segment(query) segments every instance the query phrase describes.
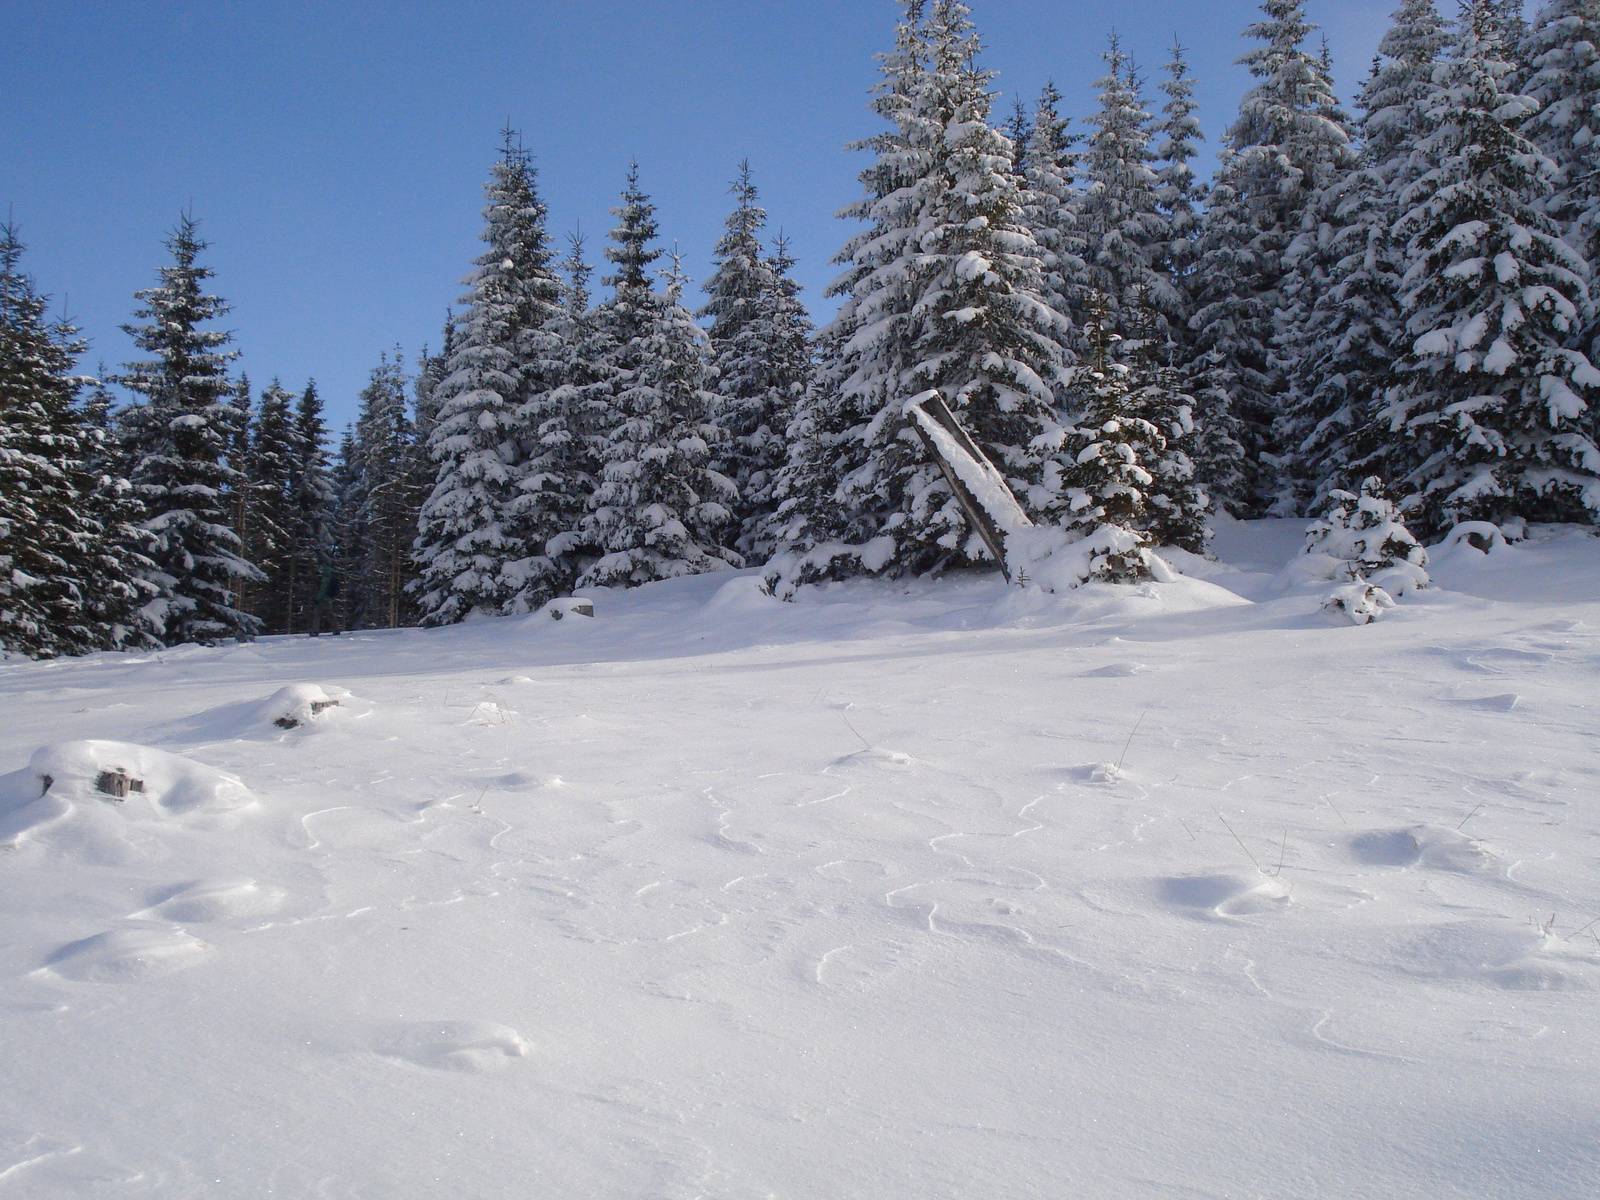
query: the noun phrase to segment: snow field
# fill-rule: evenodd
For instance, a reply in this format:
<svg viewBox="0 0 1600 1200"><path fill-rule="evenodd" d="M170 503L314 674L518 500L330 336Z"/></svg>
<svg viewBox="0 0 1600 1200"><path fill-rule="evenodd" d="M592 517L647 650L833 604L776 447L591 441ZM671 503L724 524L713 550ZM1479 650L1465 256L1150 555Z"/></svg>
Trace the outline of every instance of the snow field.
<svg viewBox="0 0 1600 1200"><path fill-rule="evenodd" d="M1593 693L1600 652L1600 543L1560 531L1485 555L1458 547L1433 562L1436 583L1366 628L1328 625L1317 593L1282 573L1301 522L1225 527L1210 578L1044 597L981 576L897 585L861 581L773 602L743 573L595 594L596 619L524 620L4 666L0 860L0 1019L9 1085L0 1091L0 1196L661 1197L1203 1196L1208 1197L1589 1196L1597 1173L1597 1017L1600 898ZM113 757L150 775L150 790L113 802L85 782ZM271 722L314 696L341 700L288 730ZM46 763L62 772L45 795L32 782Z"/></svg>

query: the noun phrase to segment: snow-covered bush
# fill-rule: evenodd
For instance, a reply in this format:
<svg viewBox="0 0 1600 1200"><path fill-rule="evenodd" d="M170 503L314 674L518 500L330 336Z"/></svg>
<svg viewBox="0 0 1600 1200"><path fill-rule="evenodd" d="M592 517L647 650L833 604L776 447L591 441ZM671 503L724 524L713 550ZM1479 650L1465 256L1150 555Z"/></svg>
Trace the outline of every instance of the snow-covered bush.
<svg viewBox="0 0 1600 1200"><path fill-rule="evenodd" d="M1308 526L1304 555L1332 559L1336 565L1326 577L1373 583L1397 596L1426 587L1430 581L1427 571L1428 555L1406 527L1402 515L1385 493L1380 479L1372 476L1362 481L1359 495L1339 489L1329 493L1330 507L1324 516Z"/></svg>
<svg viewBox="0 0 1600 1200"><path fill-rule="evenodd" d="M1358 579L1333 590L1323 603L1322 610L1335 623L1361 625L1374 621L1395 605L1394 599L1382 588Z"/></svg>

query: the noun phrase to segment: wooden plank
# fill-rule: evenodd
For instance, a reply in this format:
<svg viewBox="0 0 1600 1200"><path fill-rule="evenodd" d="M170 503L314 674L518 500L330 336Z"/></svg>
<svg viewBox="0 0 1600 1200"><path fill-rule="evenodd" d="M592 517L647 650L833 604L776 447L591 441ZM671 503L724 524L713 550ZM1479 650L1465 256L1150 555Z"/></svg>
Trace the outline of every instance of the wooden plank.
<svg viewBox="0 0 1600 1200"><path fill-rule="evenodd" d="M929 391L907 402L904 411L931 458L938 466L965 513L998 564L1008 582L1013 581L1005 549L1007 527L1027 527L1031 524L999 472L960 424L937 391ZM1005 513L994 512L968 485L968 477L988 484L998 497L1010 502ZM936 436L930 424L946 435L944 439ZM952 462L953 455L967 459L964 463Z"/></svg>

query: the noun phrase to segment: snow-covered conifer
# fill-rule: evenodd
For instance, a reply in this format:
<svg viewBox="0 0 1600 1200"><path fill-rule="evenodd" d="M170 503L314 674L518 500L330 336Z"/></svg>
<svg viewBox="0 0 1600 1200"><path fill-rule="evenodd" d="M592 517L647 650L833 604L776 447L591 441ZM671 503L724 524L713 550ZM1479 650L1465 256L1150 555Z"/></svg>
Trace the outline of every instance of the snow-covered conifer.
<svg viewBox="0 0 1600 1200"><path fill-rule="evenodd" d="M411 466L415 448L414 429L409 411L407 378L398 346L392 356L383 353L360 397L361 404L354 430L354 465L357 474L346 500L351 505L345 586L351 591L352 627L391 628L411 623L412 606L407 597L414 574L413 547L418 519Z"/></svg>
<svg viewBox="0 0 1600 1200"><path fill-rule="evenodd" d="M1289 378L1289 393L1276 435L1288 461L1281 510L1295 513L1320 510L1330 489L1351 487L1362 471L1354 434L1372 420L1375 400L1387 386L1394 359L1405 341L1399 298L1405 248L1394 235L1399 197L1427 167L1412 148L1439 55L1448 38L1432 0L1403 0L1379 48L1380 57L1360 96L1362 150L1356 170L1329 185L1314 201L1318 224L1303 232L1296 272L1297 303L1280 338Z"/></svg>
<svg viewBox="0 0 1600 1200"><path fill-rule="evenodd" d="M1032 130L1032 123L1028 109L1021 96L1014 96L1011 113L1001 129L1011 144L1011 172L1020 178L1024 176L1027 147L1031 140Z"/></svg>
<svg viewBox="0 0 1600 1200"><path fill-rule="evenodd" d="M1394 597L1428 586L1430 580L1426 570L1429 556L1405 525L1403 516L1377 476L1361 480L1359 494L1339 489L1329 491L1325 513L1308 527L1303 554L1328 556L1339 564L1337 577L1373 583Z"/></svg>
<svg viewBox="0 0 1600 1200"><path fill-rule="evenodd" d="M782 551L771 573L785 591L803 582L864 572L899 574L982 560L988 556L953 495L904 419L903 402L922 391L936 387L992 461L1020 492L1037 482L1042 462L1030 446L1045 427L1064 373L1069 322L1043 297L1038 248L1026 226L1025 194L1011 173L1009 145L988 124L990 74L975 65L980 48L965 5L953 0L903 0L895 52L886 56L874 107L894 129L858 145L875 151L876 162L861 174L869 195L842 213L869 223L837 256L848 268L831 290L843 297L805 420L812 432L805 477L830 495L804 502L786 484L788 512L798 519L781 523Z"/></svg>
<svg viewBox="0 0 1600 1200"><path fill-rule="evenodd" d="M1095 86L1100 89L1100 108L1087 119L1092 128L1084 161L1083 225L1091 287L1107 309L1107 328L1118 333L1122 350L1138 352L1130 339L1142 307L1153 301L1161 313L1181 314L1184 305L1155 268L1167 240L1166 223L1158 210L1158 180L1152 165L1150 118L1143 105L1137 72L1114 34L1103 57L1108 69Z"/></svg>
<svg viewBox="0 0 1600 1200"><path fill-rule="evenodd" d="M569 594L582 570L584 541L582 526L600 469L595 436L610 394L609 346L588 306L586 283L590 268L582 261L581 238L574 237L565 263L566 281L558 280L553 306L529 342L538 345L537 369L530 371L529 397L516 414L521 433L516 495L507 512L508 529L531 553L502 568L507 595L503 610L512 614L536 610L555 597Z"/></svg>
<svg viewBox="0 0 1600 1200"><path fill-rule="evenodd" d="M1076 186L1079 170L1077 138L1069 132L1070 122L1059 111L1061 97L1053 82L1047 82L1037 101L1023 163L1025 187L1022 221L1034 239L1041 270L1040 293L1062 317L1076 324L1092 285L1084 256L1086 249L1082 193Z"/></svg>
<svg viewBox="0 0 1600 1200"><path fill-rule="evenodd" d="M728 478L710 467L713 446L721 435L710 419L717 401L707 388L711 373L704 336L682 303L684 281L675 255L665 296L655 292L644 269L662 253L650 246L656 235L653 204L641 190L636 165L630 171L622 205L611 211L620 219L606 256L619 268L608 280L615 292L602 308L604 324L616 342L612 361L617 371L601 440L602 473L584 527L584 540L601 555L581 576L581 585L629 586L743 565L741 557L726 544L736 531L731 528L736 489Z"/></svg>
<svg viewBox="0 0 1600 1200"><path fill-rule="evenodd" d="M558 313L560 295L533 164L507 131L504 148L486 188L484 241L488 244L467 284L456 344L433 395L439 397L437 422L427 449L436 467L435 483L421 511L416 547L423 624L436 625L455 623L474 613L501 613L519 589L518 572L507 573L508 564L524 562L539 551L520 531L528 522L512 513L520 498L529 399L550 389L553 350L549 326Z"/></svg>
<svg viewBox="0 0 1600 1200"><path fill-rule="evenodd" d="M328 465L326 425L322 415L322 403L313 380L298 399L294 415L292 471L288 488L291 502L288 558L286 632L294 632L314 599L322 568L334 562L333 528L335 516L336 494Z"/></svg>
<svg viewBox="0 0 1600 1200"><path fill-rule="evenodd" d="M1194 85L1183 46L1175 43L1160 90L1168 97L1160 115L1149 128L1155 141L1156 198L1164 224L1165 241L1157 253L1156 267L1174 291L1187 292L1194 259L1194 244L1200 228L1196 207L1203 193L1190 162L1198 155L1197 143L1204 140L1194 97ZM1182 345L1188 335L1186 314L1183 322L1174 322L1173 335Z"/></svg>
<svg viewBox="0 0 1600 1200"><path fill-rule="evenodd" d="M244 536L249 559L265 577L250 589L251 611L262 621L264 633L287 632L290 607L290 564L295 517L292 484L295 461L295 435L290 395L276 378L261 394L261 401L254 423L245 483L251 496L249 530Z"/></svg>
<svg viewBox="0 0 1600 1200"><path fill-rule="evenodd" d="M46 301L19 267L24 248L14 226L0 224L0 650L41 658L148 642L136 612L145 595L134 572L150 564L136 553L137 536L129 529L125 482L100 474L92 465L101 455L102 430L86 419L74 401L85 382L71 373L85 346L67 321L46 322Z"/></svg>
<svg viewBox="0 0 1600 1200"><path fill-rule="evenodd" d="M235 607L236 582L259 579L259 572L240 555L240 540L231 527L226 492L242 483L243 474L226 460L238 419L226 366L236 353L225 349L232 337L225 331L199 328L227 312L225 302L202 291L212 272L196 261L207 245L198 237L198 223L186 213L166 242L174 262L160 271L161 285L135 294L145 305L134 314L148 323L123 327L150 359L129 364L116 381L145 399L120 413L119 430L130 481L147 514L142 526L153 539L147 552L155 567L146 576L158 594L143 610L160 637L168 644L187 642L214 644L226 638L252 638L260 622Z"/></svg>
<svg viewBox="0 0 1600 1200"><path fill-rule="evenodd" d="M1074 424L1042 439L1043 445L1055 452L1046 469L1045 486L1055 498L1044 509L1045 518L1064 529L1085 557L1086 579L1128 583L1151 577L1147 554L1152 545L1145 494L1154 479L1145 464L1153 448L1164 447L1160 429L1136 412L1134 367L1110 357L1120 336L1110 331L1110 305L1097 296L1092 299L1092 315L1084 330L1095 360L1075 369L1074 392L1082 408Z"/></svg>
<svg viewBox="0 0 1600 1200"><path fill-rule="evenodd" d="M1552 192L1541 198L1540 208L1553 219L1568 244L1593 268L1600 262L1600 0L1552 0L1539 10L1523 41L1523 55L1530 72L1526 93L1539 102L1540 110L1528 118L1521 131L1555 164ZM1593 358L1600 347L1593 325L1576 344Z"/></svg>
<svg viewBox="0 0 1600 1200"><path fill-rule="evenodd" d="M1210 189L1199 243L1191 327L1196 335L1187 374L1200 406L1202 473L1218 502L1239 516L1260 511L1278 490L1272 433L1286 383L1281 363L1272 355L1289 247L1303 229L1310 201L1351 168L1354 158L1349 131L1342 123L1323 60L1304 46L1312 27L1305 19L1303 0L1263 0L1265 19L1246 30L1263 44L1240 59L1259 81L1242 100L1238 120L1230 127L1218 173Z"/></svg>
<svg viewBox="0 0 1600 1200"><path fill-rule="evenodd" d="M736 546L745 554L754 551L759 531L772 510L772 485L787 456L786 428L810 378L809 321L798 299L798 285L787 275L794 262L783 245L774 256L764 256L758 236L766 220L746 161L731 190L738 202L715 249L716 269L704 287L711 299L695 315L712 320L708 331L719 406L713 418L724 436L714 465L738 486Z"/></svg>
<svg viewBox="0 0 1600 1200"><path fill-rule="evenodd" d="M1465 8L1451 59L1436 72L1415 150L1433 166L1405 191L1396 232L1407 244L1401 295L1407 340L1382 409L1364 432L1373 459L1393 464L1387 478L1404 490L1421 532L1436 535L1462 520L1595 520L1600 514L1600 452L1595 447L1593 402L1600 393L1600 372L1570 343L1591 317L1586 265L1534 204L1548 189L1552 165L1516 128L1537 103L1500 87L1510 68L1502 56L1497 15L1489 0L1478 0Z"/></svg>

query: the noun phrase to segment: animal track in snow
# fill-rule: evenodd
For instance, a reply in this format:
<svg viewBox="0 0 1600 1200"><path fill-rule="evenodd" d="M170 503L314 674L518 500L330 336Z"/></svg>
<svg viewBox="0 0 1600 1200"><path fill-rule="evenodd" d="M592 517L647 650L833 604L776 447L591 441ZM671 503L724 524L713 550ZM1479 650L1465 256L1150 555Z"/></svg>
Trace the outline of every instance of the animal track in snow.
<svg viewBox="0 0 1600 1200"><path fill-rule="evenodd" d="M871 882L885 878L891 871L885 864L871 860L837 860L817 867L816 872L827 878L854 883L862 883Z"/></svg>
<svg viewBox="0 0 1600 1200"><path fill-rule="evenodd" d="M373 1046L375 1052L386 1057L400 1059L426 1068L476 1074L486 1074L504 1069L512 1059L526 1057L535 1047L520 1034L506 1025L480 1021L434 1021L412 1024L399 1028L376 1040Z"/></svg>
<svg viewBox="0 0 1600 1200"><path fill-rule="evenodd" d="M1350 856L1363 865L1405 868L1417 866L1464 872L1485 871L1493 865L1496 857L1474 839L1455 830L1432 826L1416 826L1405 829L1369 831L1352 838L1349 844Z"/></svg>
<svg viewBox="0 0 1600 1200"><path fill-rule="evenodd" d="M172 974L195 964L210 950L209 946L181 929L169 926L142 925L105 932L70 944L57 951L41 971L79 982L128 982Z"/></svg>

